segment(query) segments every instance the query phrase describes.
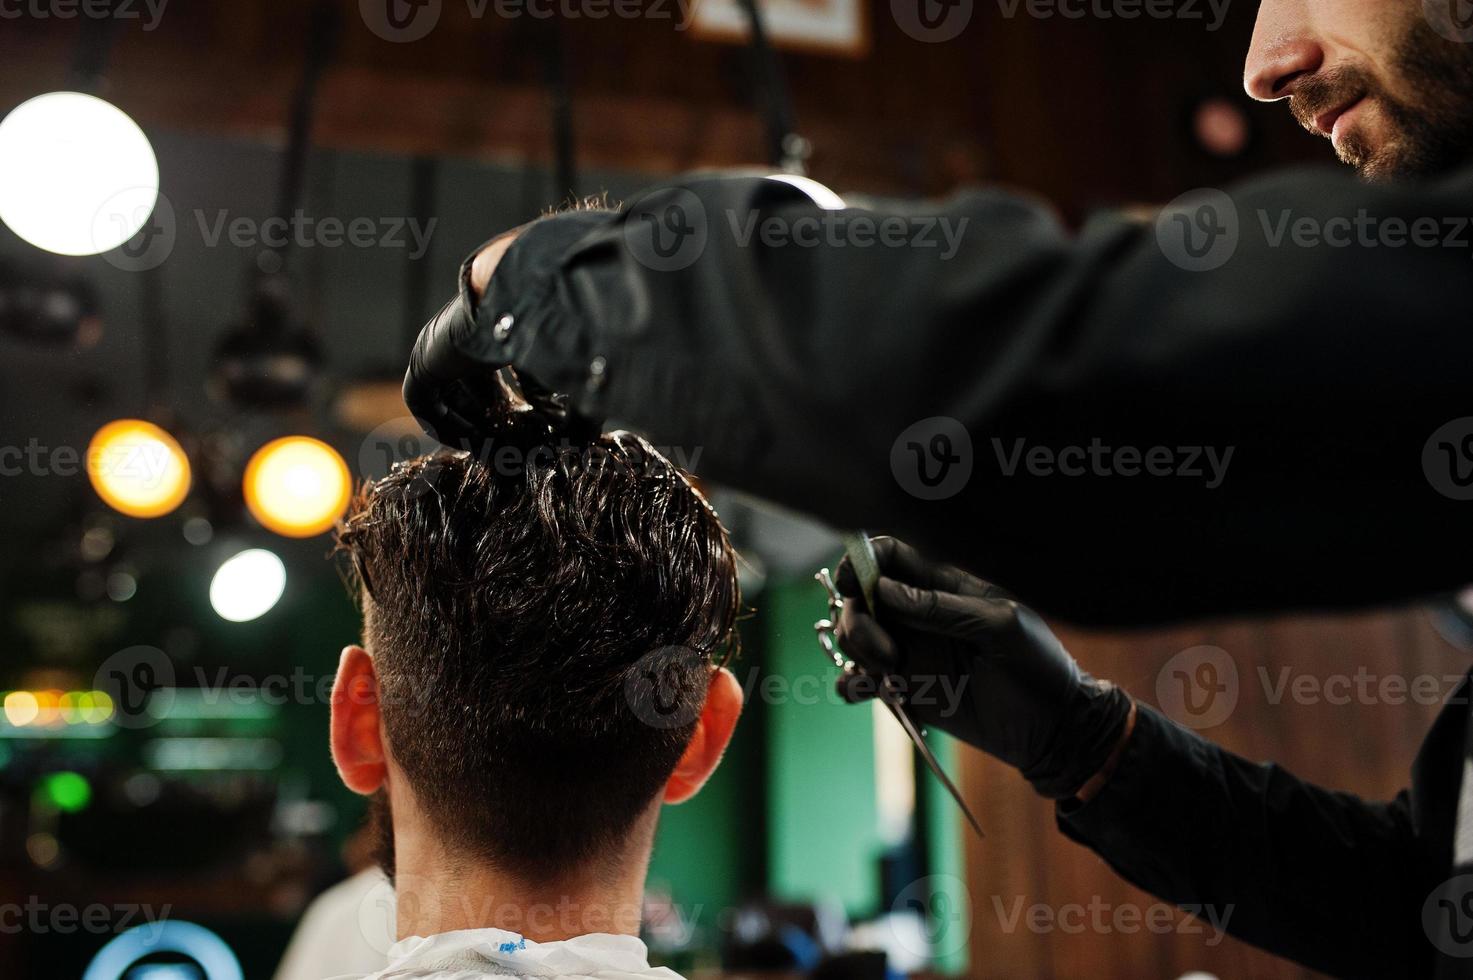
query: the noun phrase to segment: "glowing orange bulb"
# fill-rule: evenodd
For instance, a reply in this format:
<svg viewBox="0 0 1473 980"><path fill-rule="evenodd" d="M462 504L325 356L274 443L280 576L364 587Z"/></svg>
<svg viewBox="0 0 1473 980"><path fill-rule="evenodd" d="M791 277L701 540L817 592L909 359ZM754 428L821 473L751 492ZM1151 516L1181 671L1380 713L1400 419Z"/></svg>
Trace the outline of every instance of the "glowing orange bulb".
<svg viewBox="0 0 1473 980"><path fill-rule="evenodd" d="M58 724L61 720L62 692L58 690L36 691L34 695L38 706L38 715L35 721L37 725L48 727Z"/></svg>
<svg viewBox="0 0 1473 980"><path fill-rule="evenodd" d="M183 502L190 488L190 467L188 459L177 441L158 425L135 419L121 419L106 424L95 434L88 447L87 472L93 487L104 502L125 515L142 518L158 517L170 513Z"/></svg>
<svg viewBox="0 0 1473 980"><path fill-rule="evenodd" d="M263 526L279 534L290 537L310 537L330 530L346 508L352 491L350 471L340 455L323 441L303 436L290 436L274 440L257 451L248 463L244 476L244 495L248 509Z"/></svg>

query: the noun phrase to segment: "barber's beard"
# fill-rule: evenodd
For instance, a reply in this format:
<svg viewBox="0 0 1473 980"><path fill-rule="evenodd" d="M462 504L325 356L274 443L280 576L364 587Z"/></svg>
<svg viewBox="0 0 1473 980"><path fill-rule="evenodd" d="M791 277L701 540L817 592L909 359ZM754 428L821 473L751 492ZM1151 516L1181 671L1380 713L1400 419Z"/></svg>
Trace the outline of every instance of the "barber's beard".
<svg viewBox="0 0 1473 980"><path fill-rule="evenodd" d="M1473 160L1473 45L1456 43L1439 35L1418 12L1412 16L1388 69L1396 73L1399 89L1418 93L1419 101L1413 105L1390 97L1380 79L1353 65L1331 70L1301 80L1288 106L1300 124L1313 131L1313 119L1323 112L1363 94L1374 102L1386 121L1388 132L1375 144L1353 130L1342 137L1336 151L1342 161L1356 168L1363 177L1374 180L1416 179L1441 173Z"/></svg>
<svg viewBox="0 0 1473 980"><path fill-rule="evenodd" d="M392 884L395 878L395 859L391 804L386 792L381 789L370 797L367 817L373 842L372 857Z"/></svg>

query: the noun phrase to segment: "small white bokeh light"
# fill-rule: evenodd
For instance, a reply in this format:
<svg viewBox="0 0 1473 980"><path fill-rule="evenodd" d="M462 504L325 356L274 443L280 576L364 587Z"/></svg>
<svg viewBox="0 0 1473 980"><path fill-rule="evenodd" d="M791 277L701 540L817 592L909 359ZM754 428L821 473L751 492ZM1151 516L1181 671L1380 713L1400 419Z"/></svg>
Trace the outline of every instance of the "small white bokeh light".
<svg viewBox="0 0 1473 980"><path fill-rule="evenodd" d="M215 573L210 586L210 602L217 614L230 622L246 622L260 617L274 607L284 593L286 582L286 572L282 559L267 549L247 549L226 560Z"/></svg>
<svg viewBox="0 0 1473 980"><path fill-rule="evenodd" d="M76 256L103 253L131 240L148 221L158 200L159 174L156 157L146 135L130 117L109 102L81 92L59 91L37 96L19 105L0 122L0 219L19 237L37 247L53 253Z"/></svg>

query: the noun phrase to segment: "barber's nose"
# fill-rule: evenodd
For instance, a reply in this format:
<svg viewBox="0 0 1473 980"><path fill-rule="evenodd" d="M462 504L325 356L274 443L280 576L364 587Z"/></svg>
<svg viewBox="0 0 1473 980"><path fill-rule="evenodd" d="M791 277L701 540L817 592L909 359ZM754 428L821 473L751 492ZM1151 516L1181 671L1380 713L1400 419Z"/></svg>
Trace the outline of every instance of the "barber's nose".
<svg viewBox="0 0 1473 980"><path fill-rule="evenodd" d="M1277 11L1270 11L1270 0L1264 0L1244 67L1244 88L1249 96L1259 101L1272 101L1282 99L1292 94L1298 81L1320 69L1326 56L1323 48L1310 37L1303 24L1291 24Z"/></svg>

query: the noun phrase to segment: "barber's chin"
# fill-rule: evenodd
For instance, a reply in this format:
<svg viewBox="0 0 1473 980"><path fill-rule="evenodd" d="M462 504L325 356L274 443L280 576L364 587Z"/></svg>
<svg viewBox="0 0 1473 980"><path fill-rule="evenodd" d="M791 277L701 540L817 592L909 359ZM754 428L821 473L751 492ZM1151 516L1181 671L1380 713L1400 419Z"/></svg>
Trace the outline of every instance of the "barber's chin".
<svg viewBox="0 0 1473 980"><path fill-rule="evenodd" d="M1377 154L1360 160L1356 165L1357 172L1364 181L1375 183L1394 182L1408 179L1417 175L1411 173L1403 161L1394 154Z"/></svg>
<svg viewBox="0 0 1473 980"><path fill-rule="evenodd" d="M1376 181L1400 178L1405 165L1401 145L1374 107L1363 102L1336 122L1331 142L1340 160L1354 167L1363 178Z"/></svg>
<svg viewBox="0 0 1473 980"><path fill-rule="evenodd" d="M1365 180L1372 182L1413 181L1435 175L1437 169L1430 169L1421 163L1416 155L1408 152L1406 147L1401 141L1392 139L1359 156L1355 163L1359 175Z"/></svg>

